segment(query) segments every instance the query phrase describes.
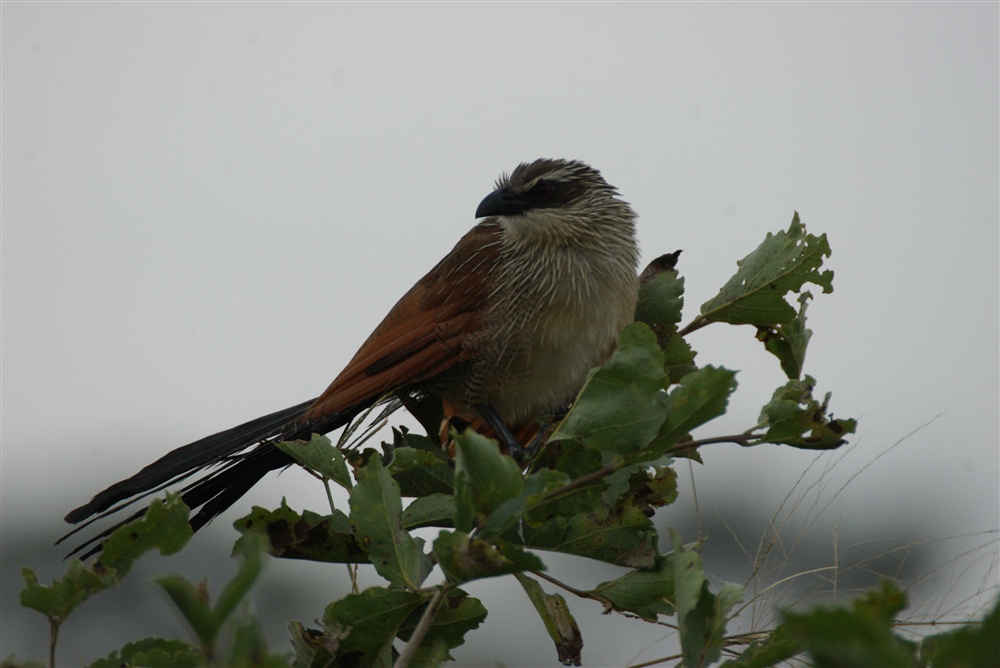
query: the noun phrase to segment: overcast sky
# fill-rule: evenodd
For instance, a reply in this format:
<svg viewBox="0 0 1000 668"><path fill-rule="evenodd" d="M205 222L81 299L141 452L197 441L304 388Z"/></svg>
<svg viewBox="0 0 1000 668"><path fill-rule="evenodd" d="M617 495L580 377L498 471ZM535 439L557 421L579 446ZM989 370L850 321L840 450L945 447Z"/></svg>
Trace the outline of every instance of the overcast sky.
<svg viewBox="0 0 1000 668"><path fill-rule="evenodd" d="M829 234L835 293L818 298L808 313L814 332L805 369L832 395L835 415L861 419L855 448L831 475L843 480L918 427L934 420L869 467L836 502L827 519L849 535L924 541L998 529L998 410L998 7L997 3L551 4L157 4L4 2L2 9L2 473L4 654L43 657L44 620L24 614L35 634L13 633L19 563L11 563L11 542L49 541L60 534L62 514L178 444L320 394L392 304L474 224L474 210L500 173L539 156L581 159L597 167L638 211L644 260L681 248L689 321L768 232L786 228L796 209L811 232ZM701 512L725 518L733 507L765 524L814 455L782 448L741 449L726 445L710 448L696 474ZM712 326L690 336L700 361L742 370L729 416L703 436L744 430L782 379L779 367L745 329ZM323 489L289 473L271 477L236 507L234 518L256 503L275 507L283 494L298 507L324 508ZM940 563L989 540L961 584L945 578L944 589L996 583L996 534L942 542ZM500 639L499 650L465 648L464 661L521 662L503 621L534 614L522 596L480 633ZM589 642L583 656L589 666L657 657L651 634L621 644ZM515 634L539 642L541 662L556 663L544 632L526 622ZM231 517L212 524L206 532L232 541ZM101 634L100 620L86 619L72 633ZM32 566L62 555L48 548L28 560ZM318 607L297 613L306 624L323 611Z"/></svg>

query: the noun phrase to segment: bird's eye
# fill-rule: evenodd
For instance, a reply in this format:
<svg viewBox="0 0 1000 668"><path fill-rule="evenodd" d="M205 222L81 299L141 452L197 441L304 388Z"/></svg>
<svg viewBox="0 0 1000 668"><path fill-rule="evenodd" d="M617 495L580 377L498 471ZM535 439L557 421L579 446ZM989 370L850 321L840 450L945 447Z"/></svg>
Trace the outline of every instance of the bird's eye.
<svg viewBox="0 0 1000 668"><path fill-rule="evenodd" d="M555 185L551 182L547 181L539 181L531 190L531 194L543 201L551 199L555 193L556 189Z"/></svg>

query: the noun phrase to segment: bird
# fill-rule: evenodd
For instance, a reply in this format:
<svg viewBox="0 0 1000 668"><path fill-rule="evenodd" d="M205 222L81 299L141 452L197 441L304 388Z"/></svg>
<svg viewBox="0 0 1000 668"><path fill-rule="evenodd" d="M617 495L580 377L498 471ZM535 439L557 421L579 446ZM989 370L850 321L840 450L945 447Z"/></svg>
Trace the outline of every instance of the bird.
<svg viewBox="0 0 1000 668"><path fill-rule="evenodd" d="M180 498L195 512L188 521L195 532L230 507L268 473L295 463L275 443L309 438L345 427L374 405L420 397L440 400L445 415L490 429L507 451L523 457L525 449L514 434L531 433L537 418L563 411L582 386L589 371L608 359L623 328L633 321L639 288L636 213L599 171L580 161L542 158L502 174L474 212L478 223L394 305L346 366L318 397L249 421L175 449L127 478L108 487L64 517L68 523L80 525L63 538L152 494L184 482ZM114 529L141 515L140 511L74 549L72 555L98 542Z"/></svg>

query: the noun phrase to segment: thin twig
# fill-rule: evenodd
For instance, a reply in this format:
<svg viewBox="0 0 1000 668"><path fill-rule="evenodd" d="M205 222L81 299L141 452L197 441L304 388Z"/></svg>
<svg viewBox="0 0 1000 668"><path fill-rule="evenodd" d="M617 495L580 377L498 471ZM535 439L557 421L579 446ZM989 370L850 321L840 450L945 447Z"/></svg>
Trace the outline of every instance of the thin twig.
<svg viewBox="0 0 1000 668"><path fill-rule="evenodd" d="M394 664L392 668L407 668L415 655L424 637L430 628L437 613L438 608L446 592L450 587L446 585L441 585L425 609L409 640Z"/></svg>
<svg viewBox="0 0 1000 668"><path fill-rule="evenodd" d="M752 632L736 635L723 639L723 648L734 646L739 646L763 642L770 638L772 634L771 630L761 632ZM639 664L630 664L627 668L647 668L667 662L683 658L683 654L675 654Z"/></svg>
<svg viewBox="0 0 1000 668"><path fill-rule="evenodd" d="M662 664L668 661L672 661L683 658L683 654L675 654L675 655L664 657L639 664L632 664L626 668L645 668Z"/></svg>
<svg viewBox="0 0 1000 668"><path fill-rule="evenodd" d="M55 662L56 651L59 629L59 623L50 617L49 622L50 631L49 648L49 668L55 668L56 663Z"/></svg>
<svg viewBox="0 0 1000 668"><path fill-rule="evenodd" d="M713 321L707 319L700 315L699 315L690 323L679 331L678 334L683 337L708 325Z"/></svg>
<svg viewBox="0 0 1000 668"><path fill-rule="evenodd" d="M569 493L599 480L621 469L624 465L608 465L596 471L576 479L566 485L552 491L545 495L544 500L549 501L564 496Z"/></svg>
<svg viewBox="0 0 1000 668"><path fill-rule="evenodd" d="M738 434L693 440L679 442L671 446L666 450L666 454L670 454L698 448L705 445L724 443L734 443L746 447L754 445L753 441L761 437L751 431Z"/></svg>
<svg viewBox="0 0 1000 668"><path fill-rule="evenodd" d="M347 562L347 567L352 584L352 593L356 594L359 593L359 587L357 577L357 572L356 565ZM329 479L324 476L320 476L323 482L332 516L336 511L331 489Z"/></svg>
<svg viewBox="0 0 1000 668"><path fill-rule="evenodd" d="M696 535L699 542L703 541L704 537L702 527L702 518L694 473L693 464L690 459L688 462L688 470L691 482L692 496L694 506L696 525Z"/></svg>
<svg viewBox="0 0 1000 668"><path fill-rule="evenodd" d="M625 464L612 464L576 479L564 486L554 490L545 495L545 500L548 501L562 497L580 488L600 480L622 469ZM704 439L687 441L675 444L666 450L665 455L695 449L703 445L719 443L734 443L744 446L750 445L752 440L758 437L751 431L740 434Z"/></svg>
<svg viewBox="0 0 1000 668"><path fill-rule="evenodd" d="M597 596L587 591L577 589L552 577L541 571L532 570L532 574L553 584L579 597L596 600L606 604L609 602L602 597Z"/></svg>
<svg viewBox="0 0 1000 668"><path fill-rule="evenodd" d="M332 514L334 514L336 510L334 501L329 483L329 479L325 477L321 477L323 482L329 506Z"/></svg>

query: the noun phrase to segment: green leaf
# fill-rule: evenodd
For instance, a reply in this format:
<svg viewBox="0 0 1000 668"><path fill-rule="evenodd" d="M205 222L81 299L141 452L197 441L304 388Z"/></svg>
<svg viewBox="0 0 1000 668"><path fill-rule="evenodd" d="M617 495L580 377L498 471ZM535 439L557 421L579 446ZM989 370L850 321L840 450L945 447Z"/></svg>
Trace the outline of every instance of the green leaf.
<svg viewBox="0 0 1000 668"><path fill-rule="evenodd" d="M563 665L581 665L583 641L581 632L562 595L545 593L537 581L522 573L517 573L515 576L524 589L544 624L557 649L558 659Z"/></svg>
<svg viewBox="0 0 1000 668"><path fill-rule="evenodd" d="M819 272L824 257L830 256L830 248L825 234L818 237L807 234L796 212L789 229L773 235L769 233L762 244L753 252L738 262L738 271L723 287L717 296L701 306L701 317L705 320L766 327L788 322L796 316L795 310L784 298L789 291L799 292L804 284L809 282L821 287L824 293L832 292L833 271Z"/></svg>
<svg viewBox="0 0 1000 668"><path fill-rule="evenodd" d="M752 644L735 659L724 662L720 668L769 668L785 662L803 651L798 643L788 637L787 628L780 626L770 634L764 642Z"/></svg>
<svg viewBox="0 0 1000 668"><path fill-rule="evenodd" d="M64 621L69 614L81 604L96 593L117 585L118 579L115 574L97 566L93 569L87 569L79 559L74 559L69 562L63 577L53 582L51 586L39 585L36 573L25 566L21 572L26 585L20 594L20 601L22 606L39 612L46 616L57 625Z"/></svg>
<svg viewBox="0 0 1000 668"><path fill-rule="evenodd" d="M244 536L234 550L239 559L239 568L223 589L213 610L220 627L228 620L239 604L245 600L251 589L258 579L264 567L264 549L266 541L262 536Z"/></svg>
<svg viewBox="0 0 1000 668"><path fill-rule="evenodd" d="M450 654L446 643L443 638L437 637L427 637L425 636L413 656L412 665L424 668L437 668L447 661L453 658Z"/></svg>
<svg viewBox="0 0 1000 668"><path fill-rule="evenodd" d="M48 586L39 584L36 574L29 568L21 569L26 587L19 593L22 606L35 610L47 616L52 627L57 629L70 613L93 595L116 585L131 568L135 560L150 549L157 549L163 554L173 554L186 544L193 532L187 522L188 510L177 495L168 495L164 501L155 500L140 518L119 528L105 541L98 561L87 569L79 559L71 559L63 577Z"/></svg>
<svg viewBox="0 0 1000 668"><path fill-rule="evenodd" d="M659 555L657 549L658 536L650 520L635 506L617 507L579 514L571 517L556 517L535 526L530 521L521 526L513 527L503 534L503 540L527 547L562 552L595 559L622 566L637 568L649 568L654 566Z"/></svg>
<svg viewBox="0 0 1000 668"><path fill-rule="evenodd" d="M589 446L605 452L618 453L635 452L645 447L656 435L665 418L663 389L667 382L663 354L657 345L655 336L646 324L633 322L622 332L617 349L607 363L590 373L584 387L567 415L549 440L554 441L578 438Z"/></svg>
<svg viewBox="0 0 1000 668"><path fill-rule="evenodd" d="M423 541L413 537L402 528L401 520L402 508L399 487L377 457L371 457L365 467L357 470L358 484L353 488L350 499L351 519L357 540L379 573L393 584L411 589L419 588L432 567L430 560L422 551Z"/></svg>
<svg viewBox="0 0 1000 668"><path fill-rule="evenodd" d="M641 285L636 316L636 320L647 324L656 336L657 343L664 355L664 370L671 384L678 382L686 375L696 370L694 362L695 353L687 342L678 332L678 324L682 316L684 281L675 270L670 269L659 274Z"/></svg>
<svg viewBox="0 0 1000 668"><path fill-rule="evenodd" d="M468 534L460 531L442 531L434 542L433 551L436 559L449 581L458 584L477 579L496 576L528 570L543 570L544 565L539 558L512 545L495 546L480 538L471 539Z"/></svg>
<svg viewBox="0 0 1000 668"><path fill-rule="evenodd" d="M756 338L764 343L766 349L778 358L782 369L788 378L794 380L800 378L804 363L808 343L812 335L812 330L805 327L806 319L805 311L812 296L808 291L801 293L799 298L800 308L796 316L791 320L776 327L768 326L758 328Z"/></svg>
<svg viewBox="0 0 1000 668"><path fill-rule="evenodd" d="M641 285L636 311L635 320L647 324L655 332L657 327L662 326L676 325L681 321L683 308L684 278L679 276L676 270L669 270L661 273L651 280Z"/></svg>
<svg viewBox="0 0 1000 668"><path fill-rule="evenodd" d="M209 654L224 624L248 594L263 568L263 537L251 536L236 549L240 557L240 566L237 572L224 588L215 606L211 605L206 581L196 586L179 576L173 575L157 579L156 583L168 596Z"/></svg>
<svg viewBox="0 0 1000 668"><path fill-rule="evenodd" d="M851 608L818 608L806 613L784 612L783 622L778 628L807 652L819 668L842 666L876 666L887 668L910 668L917 665L915 645L893 634L892 617L906 606L905 595L890 583L884 581L880 589L852 602Z"/></svg>
<svg viewBox="0 0 1000 668"><path fill-rule="evenodd" d="M115 530L105 542L98 559L101 565L116 572L119 578L123 577L131 568L135 560L150 549L157 549L162 555L170 555L176 553L190 540L193 532L188 522L189 510L178 495L168 494L165 500L154 500L144 514L138 519Z"/></svg>
<svg viewBox="0 0 1000 668"><path fill-rule="evenodd" d="M437 665L444 660L452 660L449 650L462 645L468 632L479 627L487 615L486 609L478 599L468 596L462 589L452 588L447 593L434 618L432 624L411 663L414 666L426 666ZM414 611L400 629L397 635L408 642L424 609Z"/></svg>
<svg viewBox="0 0 1000 668"><path fill-rule="evenodd" d="M647 570L634 570L615 580L602 583L588 593L603 600L614 610L632 612L647 620L655 621L659 615L673 615L675 610L673 603L675 599L674 580L675 574L672 556L664 557L656 568Z"/></svg>
<svg viewBox="0 0 1000 668"><path fill-rule="evenodd" d="M225 665L249 668L286 668L289 664L287 657L279 654L269 654L266 641L260 621L256 617L248 615L246 619L235 625L232 632L233 639L229 648L228 657Z"/></svg>
<svg viewBox="0 0 1000 668"><path fill-rule="evenodd" d="M522 488L517 496L501 504L490 514L483 535L499 535L525 518L526 514L531 513L533 521L539 522L553 515L560 514L564 510L573 515L583 510L575 502L580 498L576 495L571 495L571 500L563 499L551 502L546 495L567 485L571 480L563 473L547 469L543 469L524 478Z"/></svg>
<svg viewBox="0 0 1000 668"><path fill-rule="evenodd" d="M585 445L579 440L567 440L552 444L542 451L532 464L536 471L525 478L526 489L532 481L531 499L521 512L526 513L525 519L532 524L539 524L554 516L570 517L583 513L604 510L611 504L604 498L609 487L609 476L604 463L604 458L618 459ZM608 465L614 468L625 465L619 461ZM546 479L534 480L532 476L546 475Z"/></svg>
<svg viewBox="0 0 1000 668"><path fill-rule="evenodd" d="M588 447L578 441L566 440L553 445L552 450L557 451L554 463L550 464L551 469L562 473L574 480L596 472L604 467L603 455L598 451Z"/></svg>
<svg viewBox="0 0 1000 668"><path fill-rule="evenodd" d="M631 481L633 476L644 475L648 465L644 462L627 465L601 479L606 483L606 488L601 495L601 503L606 506L613 506L623 497L632 492L632 485Z"/></svg>
<svg viewBox="0 0 1000 668"><path fill-rule="evenodd" d="M671 531L673 549L672 558L674 571L678 628L685 665L690 667L711 665L720 658L728 615L733 606L743 599L743 588L737 585L725 583L720 587L718 595L712 594L703 571L701 558L696 551L685 548L681 543L679 535Z"/></svg>
<svg viewBox="0 0 1000 668"><path fill-rule="evenodd" d="M560 492L550 495L556 488L565 486L571 482L602 470L605 466L603 453L575 440L567 440L552 444L534 460L533 465L537 470L526 477L525 486L529 486L529 479L550 470L552 474L547 480L544 498L536 499L531 505L533 522L537 523L550 516L558 515L567 517L604 508L608 505L601 497L608 485L607 476L594 479L591 483L579 486L567 493ZM536 494L539 481L535 481L531 494Z"/></svg>
<svg viewBox="0 0 1000 668"><path fill-rule="evenodd" d="M812 393L816 380L807 374L802 381L790 381L776 390L770 402L763 407L759 422L768 429L757 441L786 445L806 449L833 449L845 444L845 435L855 432L857 424L855 419L834 419L827 415L830 393L821 404L813 398Z"/></svg>
<svg viewBox="0 0 1000 668"><path fill-rule="evenodd" d="M921 657L937 668L975 668L981 666L995 665L1000 655L1000 598L991 610L987 613L981 622L972 622L955 630L927 637L921 642L920 651Z"/></svg>
<svg viewBox="0 0 1000 668"><path fill-rule="evenodd" d="M155 582L166 594L193 631L202 645L207 648L211 648L214 643L220 627L210 604L207 583L203 581L197 587L180 576L173 575L158 578Z"/></svg>
<svg viewBox="0 0 1000 668"><path fill-rule="evenodd" d="M697 370L694 360L697 353L692 349L687 341L678 332L674 331L664 336L660 344L664 355L664 370L668 377L670 384L676 384L689 374Z"/></svg>
<svg viewBox="0 0 1000 668"><path fill-rule="evenodd" d="M372 587L358 594L349 595L329 605L324 612L324 622L329 628L340 630L341 638L336 649L337 665L349 665L366 666L375 665L378 659L391 653L393 641L404 620L430 600L430 594L378 587Z"/></svg>
<svg viewBox="0 0 1000 668"><path fill-rule="evenodd" d="M729 397L736 390L735 372L724 368L707 365L697 371L684 377L679 384L671 390L666 401L667 409L667 417L660 430L653 448L654 451L661 452L697 427L725 413Z"/></svg>
<svg viewBox="0 0 1000 668"><path fill-rule="evenodd" d="M335 664L335 656L340 645L341 640L349 634L349 629L343 629L336 633L324 626L324 630L310 629L303 626L300 622L291 621L287 627L291 636L290 640L295 658L293 665L297 668L333 668Z"/></svg>
<svg viewBox="0 0 1000 668"><path fill-rule="evenodd" d="M355 537L349 519L343 512L336 510L331 515L323 516L308 510L300 514L288 507L283 498L281 507L274 511L255 506L250 514L236 520L233 525L243 536L237 541L235 549L239 551L248 535L260 535L266 537L269 552L275 557L334 563L365 563L369 561L367 553L362 549Z"/></svg>
<svg viewBox="0 0 1000 668"><path fill-rule="evenodd" d="M887 625L891 625L892 620L907 607L907 598L904 592L889 580L882 580L878 589L870 590L860 597L852 601L852 608L855 614L866 615L879 619Z"/></svg>
<svg viewBox="0 0 1000 668"><path fill-rule="evenodd" d="M437 446L431 448L429 440L424 438L426 447L399 447L394 449L388 468L399 485L403 496L412 497L420 497L435 493L450 494L454 492L453 480L454 470L447 453ZM406 443L422 442L419 437L406 434Z"/></svg>
<svg viewBox="0 0 1000 668"><path fill-rule="evenodd" d="M0 660L0 665L3 668L46 668L47 665L36 659L27 659L19 658L13 653L5 656L1 662Z"/></svg>
<svg viewBox="0 0 1000 668"><path fill-rule="evenodd" d="M436 493L415 499L407 506L402 515L402 525L407 530L429 526L444 527L450 527L454 526L455 501L452 495Z"/></svg>
<svg viewBox="0 0 1000 668"><path fill-rule="evenodd" d="M147 638L142 640L126 644L121 650L114 651L105 658L98 660L91 664L91 668L194 668L205 664L205 659L197 647L177 640L170 640L159 638Z"/></svg>
<svg viewBox="0 0 1000 668"><path fill-rule="evenodd" d="M645 515L652 517L656 509L673 503L678 497L676 472L671 467L651 466L644 464L637 464L626 467L607 477L609 486L602 498L607 505L620 504L632 505L639 508Z"/></svg>
<svg viewBox="0 0 1000 668"><path fill-rule="evenodd" d="M332 445L331 441L328 437L314 433L309 441L298 440L294 441L276 443L278 448L293 458L299 464L322 478L333 481L345 489L349 491L353 485L344 456L340 450Z"/></svg>
<svg viewBox="0 0 1000 668"><path fill-rule="evenodd" d="M460 433L452 433L456 446L455 471L455 527L463 531L469 531L475 526L481 526L496 508L519 494L524 484L520 466L509 456L501 454L496 442L477 433L473 430L468 429Z"/></svg>

